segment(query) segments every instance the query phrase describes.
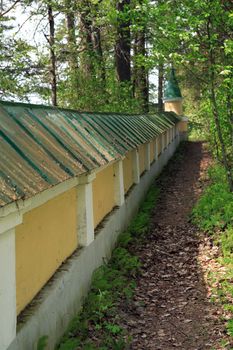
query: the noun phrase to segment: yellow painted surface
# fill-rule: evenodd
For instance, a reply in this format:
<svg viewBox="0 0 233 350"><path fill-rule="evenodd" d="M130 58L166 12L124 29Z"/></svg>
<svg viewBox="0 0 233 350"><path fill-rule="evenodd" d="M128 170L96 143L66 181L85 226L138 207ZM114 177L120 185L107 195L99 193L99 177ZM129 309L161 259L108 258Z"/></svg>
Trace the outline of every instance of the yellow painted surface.
<svg viewBox="0 0 233 350"><path fill-rule="evenodd" d="M78 243L76 230L77 224L77 190L73 188L42 205L24 214L23 219L23 223L16 227L16 290L17 314L19 314L51 277L64 260L76 249Z"/></svg>
<svg viewBox="0 0 233 350"><path fill-rule="evenodd" d="M164 103L165 111L172 111L179 115L182 115L183 114L182 101L183 100L178 100L180 101L174 101L166 102Z"/></svg>
<svg viewBox="0 0 233 350"><path fill-rule="evenodd" d="M145 147L147 147L143 144L144 145L140 145L138 148L139 158L139 162L140 176L145 170L145 154L146 150Z"/></svg>
<svg viewBox="0 0 233 350"><path fill-rule="evenodd" d="M109 165L104 169L96 174L96 177L93 182L93 200L94 222L94 227L96 227L107 214L112 210L115 205L114 194L114 170L113 165Z"/></svg>
<svg viewBox="0 0 233 350"><path fill-rule="evenodd" d="M124 193L127 193L130 188L133 184L133 152L131 151L127 153L125 158L123 160L123 169L124 187Z"/></svg>
<svg viewBox="0 0 233 350"><path fill-rule="evenodd" d="M150 163L152 163L154 161L155 157L155 139L151 141L150 144Z"/></svg>
<svg viewBox="0 0 233 350"><path fill-rule="evenodd" d="M182 132L186 132L188 129L188 122L186 121L180 121L178 124L179 131Z"/></svg>

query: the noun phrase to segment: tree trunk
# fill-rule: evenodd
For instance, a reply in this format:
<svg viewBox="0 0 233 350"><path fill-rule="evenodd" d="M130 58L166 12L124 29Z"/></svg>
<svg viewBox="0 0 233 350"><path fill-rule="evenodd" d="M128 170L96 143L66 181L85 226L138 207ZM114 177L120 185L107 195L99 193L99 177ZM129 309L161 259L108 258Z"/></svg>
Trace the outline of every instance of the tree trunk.
<svg viewBox="0 0 233 350"><path fill-rule="evenodd" d="M212 68L211 79L211 95L212 107L215 124L217 131L218 137L220 144L223 162L223 164L226 170L229 187L231 192L233 192L233 181L231 167L228 162L227 155L227 154L221 128L219 114L218 109L214 84L214 73Z"/></svg>
<svg viewBox="0 0 233 350"><path fill-rule="evenodd" d="M161 63L160 62L158 69L158 112L163 112L163 87L164 71L163 64Z"/></svg>
<svg viewBox="0 0 233 350"><path fill-rule="evenodd" d="M145 39L145 30L142 30L137 33L135 40L135 54L136 58L135 69L135 97L139 99L141 102L142 110L145 114L149 112L149 98L148 77L148 73L146 68L144 64L142 63L138 64L137 61L137 56L141 56L142 58L146 56Z"/></svg>
<svg viewBox="0 0 233 350"><path fill-rule="evenodd" d="M213 50L212 46L211 27L211 18L209 17L207 24L207 32L209 44L209 54L210 76L210 92L211 96L210 96L212 107L213 115L218 137L220 143L221 151L223 162L224 167L226 171L230 191L233 192L233 182L231 165L229 164L225 145L222 133L220 119L217 102L215 88L215 59Z"/></svg>
<svg viewBox="0 0 233 350"><path fill-rule="evenodd" d="M103 54L101 42L101 35L100 28L93 25L93 44L95 55L96 58L98 71L97 72L97 78L100 78L102 82L104 85L105 86L106 75L105 72L105 66L103 56Z"/></svg>
<svg viewBox="0 0 233 350"><path fill-rule="evenodd" d="M67 34L68 50L68 58L69 64L71 71L75 71L77 69L78 65L77 58L77 54L75 53L76 49L76 44L75 25L75 21L74 10L71 1L67 0L66 3L67 10L66 17Z"/></svg>
<svg viewBox="0 0 233 350"><path fill-rule="evenodd" d="M130 19L122 20L122 16L127 18L127 13L129 9L130 4L130 0L118 0L117 5L117 9L119 12L118 24L117 29L117 35L115 47L115 57L117 77L120 82L130 82L131 78L131 67L130 63L131 59L130 54L131 47L130 28Z"/></svg>
<svg viewBox="0 0 233 350"><path fill-rule="evenodd" d="M90 8L90 4L85 2L81 2L82 6L80 4L80 19L81 39L82 45L81 66L80 68L86 77L89 78L92 76L93 72L93 51L94 53L92 38L92 21Z"/></svg>
<svg viewBox="0 0 233 350"><path fill-rule="evenodd" d="M47 8L48 10L49 30L49 36L50 54L50 58L51 64L50 71L51 83L50 81L51 89L51 95L52 105L57 106L57 88L56 69L56 58L54 50L55 40L55 28L53 12L51 4L50 6L49 4Z"/></svg>

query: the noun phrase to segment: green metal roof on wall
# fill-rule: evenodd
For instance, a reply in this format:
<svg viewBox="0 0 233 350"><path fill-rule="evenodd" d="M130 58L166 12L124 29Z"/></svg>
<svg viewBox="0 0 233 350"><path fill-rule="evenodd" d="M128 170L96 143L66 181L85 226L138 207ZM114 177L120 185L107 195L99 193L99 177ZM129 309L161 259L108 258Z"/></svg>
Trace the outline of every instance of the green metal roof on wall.
<svg viewBox="0 0 233 350"><path fill-rule="evenodd" d="M177 79L176 80L175 72L174 68L172 68L169 75L167 80L165 84L164 94L164 98L163 99L165 102L178 100L182 99L181 91L180 90Z"/></svg>
<svg viewBox="0 0 233 350"><path fill-rule="evenodd" d="M153 115L131 115L111 113L85 113L72 110L49 107L45 106L6 102L0 101L0 208L16 200L29 198L49 188L76 176L89 172L123 156L129 151L150 140L175 124L179 119L174 113L169 112Z"/></svg>

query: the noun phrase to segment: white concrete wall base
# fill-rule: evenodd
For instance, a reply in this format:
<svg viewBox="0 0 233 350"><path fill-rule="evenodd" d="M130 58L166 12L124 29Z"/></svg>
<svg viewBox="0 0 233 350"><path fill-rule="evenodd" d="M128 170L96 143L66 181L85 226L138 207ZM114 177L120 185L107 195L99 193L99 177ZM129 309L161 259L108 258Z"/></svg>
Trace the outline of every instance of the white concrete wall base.
<svg viewBox="0 0 233 350"><path fill-rule="evenodd" d="M39 338L45 335L49 336L47 349L52 350L61 337L67 327L69 322L80 309L81 306L90 286L93 271L101 265L105 259L109 259L112 250L116 242L118 235L126 228L130 221L137 211L150 186L161 171L169 159L175 151L178 144L176 137L160 156L157 161L151 164L151 168L140 179L140 183L135 185L127 197L123 205L113 211L105 220L103 224L103 228L96 234L93 242L89 245L77 251L56 273L53 279L40 293L38 305L27 311L28 316L24 323L18 327L17 335L13 343L9 346L8 350L32 350L36 349ZM136 159L136 163L138 167L138 159Z"/></svg>
<svg viewBox="0 0 233 350"><path fill-rule="evenodd" d="M0 282L1 280L0 289L0 350L5 350L16 336L16 297L15 292L16 288L15 271L15 230L13 228L0 235Z"/></svg>

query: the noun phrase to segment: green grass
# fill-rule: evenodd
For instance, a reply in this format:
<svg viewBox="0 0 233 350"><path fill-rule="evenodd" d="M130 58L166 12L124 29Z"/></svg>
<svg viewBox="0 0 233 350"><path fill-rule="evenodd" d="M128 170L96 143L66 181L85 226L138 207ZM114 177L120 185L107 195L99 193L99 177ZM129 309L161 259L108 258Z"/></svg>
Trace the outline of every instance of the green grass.
<svg viewBox="0 0 233 350"><path fill-rule="evenodd" d="M48 336L42 336L39 340L37 344L37 350L44 350L46 348L47 344Z"/></svg>
<svg viewBox="0 0 233 350"><path fill-rule="evenodd" d="M200 228L206 231L212 232L216 229L224 229L233 225L233 194L229 191L225 170L220 166L215 166L209 169L209 177L211 184L207 187L202 196L193 210L193 213L192 213L194 221Z"/></svg>
<svg viewBox="0 0 233 350"><path fill-rule="evenodd" d="M112 256L108 264L105 264L96 270L93 275L91 287L81 311L71 322L68 328L56 349L59 350L75 350L79 349L90 350L106 350L110 349L117 350L126 349L131 340L124 329L119 325L121 324L117 310L117 307L122 300L126 303L132 299L136 285L135 278L140 271L141 264L137 256L132 253L130 249L132 243L142 239L147 233L150 223L151 212L154 207L160 191L153 185L147 195L146 199L142 204L137 215L132 221L127 230L119 235L117 246L112 252ZM96 334L98 338L98 346L91 335Z"/></svg>
<svg viewBox="0 0 233 350"><path fill-rule="evenodd" d="M215 259L224 267L223 273L220 276L219 272L214 270L209 274L208 278L210 285L215 285L212 289L212 293L211 302L220 304L227 313L232 316L231 320L226 320L226 330L228 335L233 338L233 284L232 285L233 277L233 195L229 190L225 171L221 165L216 165L209 169L209 177L210 183L204 192L202 196L193 210L192 217L195 224L200 228L204 230L209 234L213 236L215 243L221 248L221 256Z"/></svg>

